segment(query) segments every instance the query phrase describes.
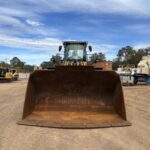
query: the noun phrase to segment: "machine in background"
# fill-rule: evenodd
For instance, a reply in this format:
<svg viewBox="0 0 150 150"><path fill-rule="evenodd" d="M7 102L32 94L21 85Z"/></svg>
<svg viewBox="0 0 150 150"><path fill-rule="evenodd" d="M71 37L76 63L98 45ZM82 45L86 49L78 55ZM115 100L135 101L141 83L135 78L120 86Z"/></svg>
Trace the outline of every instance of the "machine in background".
<svg viewBox="0 0 150 150"><path fill-rule="evenodd" d="M13 81L18 80L19 76L19 74L18 74L16 69L2 68L0 68L0 81Z"/></svg>
<svg viewBox="0 0 150 150"><path fill-rule="evenodd" d="M129 65L125 67L123 66L119 66L118 70L117 71L117 72L120 76L123 84L125 84L125 85L130 83L130 84L134 85L143 83L146 84L150 84L150 55L146 56L144 56L140 62L139 62L137 67L134 66L136 65Z"/></svg>

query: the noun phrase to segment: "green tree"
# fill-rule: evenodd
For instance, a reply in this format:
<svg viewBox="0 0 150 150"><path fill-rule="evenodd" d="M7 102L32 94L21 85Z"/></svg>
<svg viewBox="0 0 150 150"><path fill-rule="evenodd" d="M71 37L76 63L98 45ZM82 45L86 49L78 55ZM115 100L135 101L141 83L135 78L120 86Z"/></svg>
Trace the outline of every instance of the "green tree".
<svg viewBox="0 0 150 150"><path fill-rule="evenodd" d="M146 55L146 51L143 49L139 49L136 53L136 65L139 63L142 58L142 57Z"/></svg>
<svg viewBox="0 0 150 150"><path fill-rule="evenodd" d="M142 48L136 51L137 50L134 50L131 46L127 46L122 48L118 51L117 58L113 60L113 69L115 70L120 66L118 65L122 65L126 66L132 64L134 64L136 68L138 64L142 58L142 57L150 54L150 47L144 48Z"/></svg>
<svg viewBox="0 0 150 150"><path fill-rule="evenodd" d="M10 61L10 63L12 67L15 67L18 68L16 67L23 68L25 64L25 62L22 62L19 58L15 57L13 57Z"/></svg>
<svg viewBox="0 0 150 150"><path fill-rule="evenodd" d="M10 66L11 65L3 61L0 61L0 67L9 68Z"/></svg>
<svg viewBox="0 0 150 150"><path fill-rule="evenodd" d="M44 69L50 68L54 67L54 66L53 62L49 61L45 61L41 63L40 66Z"/></svg>
<svg viewBox="0 0 150 150"><path fill-rule="evenodd" d="M26 72L33 72L34 68L34 66L32 65L24 65L23 69L25 73Z"/></svg>
<svg viewBox="0 0 150 150"><path fill-rule="evenodd" d="M120 66L118 65L123 65L123 62L122 62L117 58L113 60L112 63L112 69L114 70L118 70L116 69Z"/></svg>
<svg viewBox="0 0 150 150"><path fill-rule="evenodd" d="M131 46L127 46L122 48L118 51L117 57L118 55L118 60L124 63L125 65L135 63L136 59L135 61L136 53L136 52Z"/></svg>
<svg viewBox="0 0 150 150"><path fill-rule="evenodd" d="M61 63L62 57L58 54L54 55L53 54L50 60L52 62L57 65Z"/></svg>
<svg viewBox="0 0 150 150"><path fill-rule="evenodd" d="M144 49L145 55L150 55L150 47L148 47Z"/></svg>
<svg viewBox="0 0 150 150"><path fill-rule="evenodd" d="M102 61L106 61L106 59L105 54L101 53L96 53L92 54L92 55L90 59L91 62L93 63L97 61L102 62Z"/></svg>
<svg viewBox="0 0 150 150"><path fill-rule="evenodd" d="M55 67L55 65L57 65L61 63L62 57L58 54L54 55L53 54L49 61L45 61L40 64L40 66L44 69Z"/></svg>

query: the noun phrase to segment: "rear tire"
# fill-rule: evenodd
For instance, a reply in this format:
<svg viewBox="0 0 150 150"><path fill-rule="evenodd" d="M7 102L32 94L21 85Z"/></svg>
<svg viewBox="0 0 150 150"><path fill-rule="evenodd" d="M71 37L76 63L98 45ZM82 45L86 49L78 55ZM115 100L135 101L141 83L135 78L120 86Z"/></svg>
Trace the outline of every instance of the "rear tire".
<svg viewBox="0 0 150 150"><path fill-rule="evenodd" d="M136 77L134 77L134 84L138 85L137 84L138 82L138 78Z"/></svg>

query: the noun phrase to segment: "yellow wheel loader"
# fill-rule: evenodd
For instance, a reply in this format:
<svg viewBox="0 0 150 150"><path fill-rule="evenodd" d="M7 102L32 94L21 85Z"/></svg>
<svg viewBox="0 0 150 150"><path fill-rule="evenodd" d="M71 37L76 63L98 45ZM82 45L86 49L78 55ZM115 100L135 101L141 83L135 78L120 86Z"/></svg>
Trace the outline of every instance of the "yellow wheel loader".
<svg viewBox="0 0 150 150"><path fill-rule="evenodd" d="M87 65L87 42L75 41L63 41L64 51L64 59L61 65L59 65L54 68L50 68L47 70L38 70L33 72L30 76L27 87L22 120L18 122L19 124L33 126L47 127L70 128L74 128L78 129L85 128L114 127L127 126L132 125L126 120L126 115L124 99L122 88L120 80L119 75L112 71L103 71L97 68L95 68L91 65ZM89 50L91 51L93 47L89 46ZM59 50L61 50L63 46L59 46Z"/></svg>

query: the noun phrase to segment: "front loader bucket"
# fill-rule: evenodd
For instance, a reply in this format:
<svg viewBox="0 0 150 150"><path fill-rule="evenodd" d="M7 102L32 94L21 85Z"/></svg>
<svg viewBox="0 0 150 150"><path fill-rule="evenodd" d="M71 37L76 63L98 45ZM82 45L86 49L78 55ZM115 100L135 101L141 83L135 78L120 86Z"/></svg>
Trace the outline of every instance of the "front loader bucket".
<svg viewBox="0 0 150 150"><path fill-rule="evenodd" d="M23 117L19 124L28 125L48 127L71 128L91 128L121 126L126 126L131 124L126 120L126 115L122 88L120 80L119 75L112 71L102 71L96 70L91 66L57 66L56 69L46 70L42 70L36 71L30 75L25 100L23 115Z"/></svg>

